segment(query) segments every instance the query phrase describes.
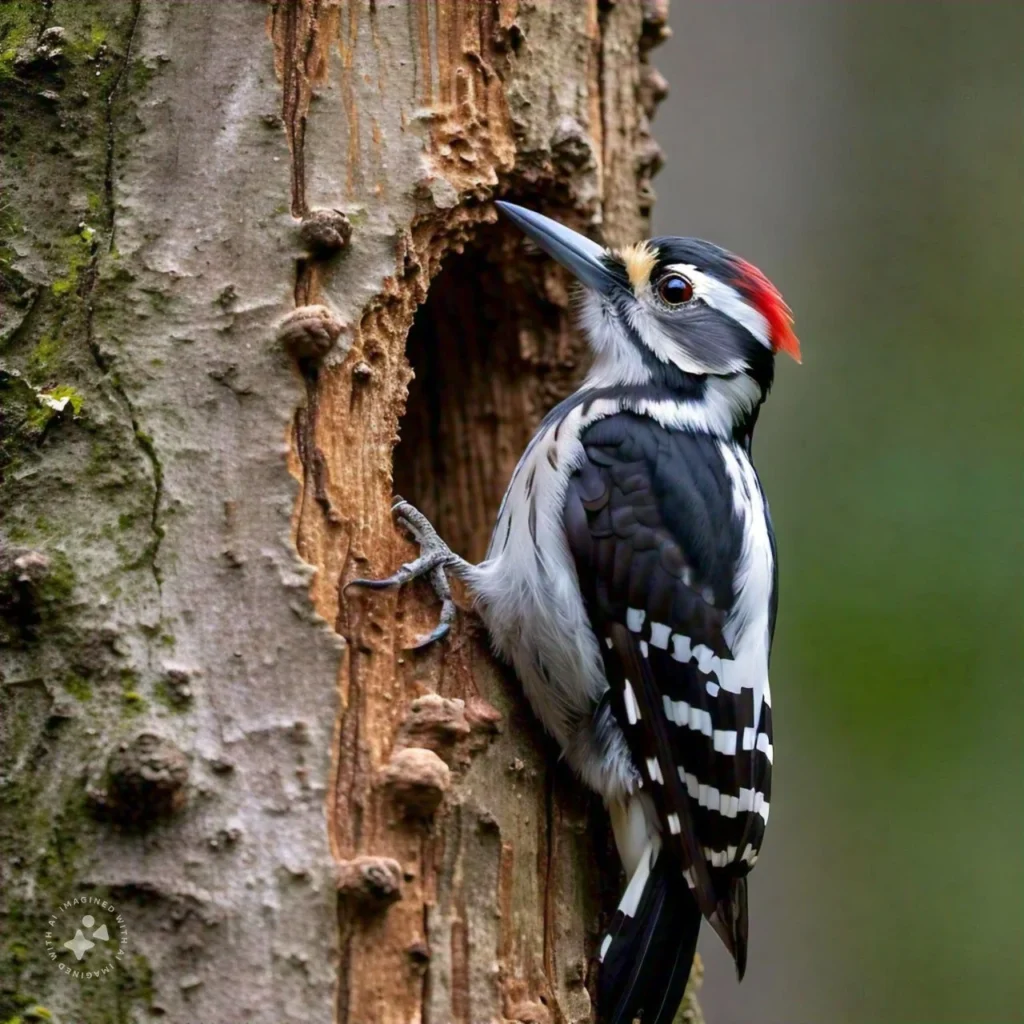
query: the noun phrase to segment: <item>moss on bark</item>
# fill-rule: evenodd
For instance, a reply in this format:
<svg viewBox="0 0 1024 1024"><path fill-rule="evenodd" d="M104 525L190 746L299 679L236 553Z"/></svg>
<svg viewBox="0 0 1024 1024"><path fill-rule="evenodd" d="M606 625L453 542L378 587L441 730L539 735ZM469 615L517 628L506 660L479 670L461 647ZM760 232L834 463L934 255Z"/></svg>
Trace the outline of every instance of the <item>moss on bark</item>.
<svg viewBox="0 0 1024 1024"><path fill-rule="evenodd" d="M0 747L0 859L9 869L0 899L0 1020L47 1020L52 1016L41 997L53 987L54 971L43 942L48 917L60 902L81 891L80 855L96 825L87 810L82 756L90 749L84 721L72 707L99 700L98 714L132 715L144 699L122 679L132 662L131 644L120 645L104 626L97 595L145 594L153 585L144 554L153 541L149 517L155 482L110 368L96 354L93 319L97 300L119 287L113 243L113 160L120 142L119 118L131 119L130 87L146 79L125 74L138 4L61 0L51 3L9 0L0 6L0 82L6 105L0 124L0 196L0 557L31 551L47 564L31 585L10 572L0 580ZM137 956L78 993L64 1011L87 1020L128 1021L133 1001L147 999L149 971ZM60 763L73 750L66 776L45 766ZM82 514L70 517L61 511L72 499ZM26 762L40 765L37 771L19 770Z"/></svg>

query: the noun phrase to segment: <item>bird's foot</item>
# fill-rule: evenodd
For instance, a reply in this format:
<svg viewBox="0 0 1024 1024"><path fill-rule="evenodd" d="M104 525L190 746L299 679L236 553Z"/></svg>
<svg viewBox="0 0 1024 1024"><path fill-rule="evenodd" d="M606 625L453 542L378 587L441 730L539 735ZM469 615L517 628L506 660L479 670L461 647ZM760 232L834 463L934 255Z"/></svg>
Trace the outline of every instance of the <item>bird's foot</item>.
<svg viewBox="0 0 1024 1024"><path fill-rule="evenodd" d="M400 497L396 497L392 511L398 523L410 530L420 549L420 555L414 561L404 564L392 575L383 579L355 579L346 586L379 590L394 588L421 577L427 577L442 606L438 624L431 632L419 638L410 649L423 648L448 635L456 611L446 573L446 568L468 568L468 563L454 554L440 537L431 523L420 511Z"/></svg>

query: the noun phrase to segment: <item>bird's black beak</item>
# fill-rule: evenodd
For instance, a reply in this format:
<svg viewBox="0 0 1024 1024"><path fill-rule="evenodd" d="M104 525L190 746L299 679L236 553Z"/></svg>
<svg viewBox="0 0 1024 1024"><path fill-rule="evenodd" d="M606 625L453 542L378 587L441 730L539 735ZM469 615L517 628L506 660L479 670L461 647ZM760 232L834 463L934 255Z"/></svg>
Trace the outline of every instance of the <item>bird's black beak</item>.
<svg viewBox="0 0 1024 1024"><path fill-rule="evenodd" d="M497 208L541 248L575 275L580 282L601 294L609 294L618 282L603 261L607 251L597 243L543 215L504 201L496 201Z"/></svg>

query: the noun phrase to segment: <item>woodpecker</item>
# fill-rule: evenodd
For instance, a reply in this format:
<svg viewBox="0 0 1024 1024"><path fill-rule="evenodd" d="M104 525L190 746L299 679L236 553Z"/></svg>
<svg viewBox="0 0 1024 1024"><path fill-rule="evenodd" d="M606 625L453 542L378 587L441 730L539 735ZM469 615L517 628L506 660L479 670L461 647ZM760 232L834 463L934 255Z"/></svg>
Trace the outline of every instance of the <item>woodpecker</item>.
<svg viewBox="0 0 1024 1024"><path fill-rule="evenodd" d="M451 571L468 584L497 652L512 663L533 709L582 781L603 797L628 884L599 947L598 1019L607 1024L671 1024L685 990L702 918L710 923L733 957L741 980L747 961L747 875L758 859L769 815L773 750L769 661L777 610L777 556L768 506L750 456L754 426L773 381L775 353L800 355L789 309L774 286L754 266L708 241L663 236L614 252L536 212L499 201L500 211L579 280L580 322L595 359L582 387L545 416L512 475L484 562L474 566L451 552L422 513L399 498L393 511L419 542L421 555L388 579L355 584L386 588L428 575L443 602L440 624L416 646L444 637L454 614L445 572Z"/></svg>

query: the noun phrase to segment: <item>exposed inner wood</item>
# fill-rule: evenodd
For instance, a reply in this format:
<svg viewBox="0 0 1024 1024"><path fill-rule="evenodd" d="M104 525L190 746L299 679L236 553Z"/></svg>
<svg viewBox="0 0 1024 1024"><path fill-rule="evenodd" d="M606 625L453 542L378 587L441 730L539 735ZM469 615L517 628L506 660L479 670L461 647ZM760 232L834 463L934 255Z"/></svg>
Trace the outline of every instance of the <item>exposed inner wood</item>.
<svg viewBox="0 0 1024 1024"><path fill-rule="evenodd" d="M534 429L551 404L570 392L585 357L579 337L570 329L566 312L564 274L536 255L527 253L515 231L504 225L486 225L462 253L449 255L431 286L426 303L417 310L405 349L414 373L395 457L395 491L421 508L455 550L473 562L483 558L504 489ZM544 297L548 289L556 301Z"/></svg>

